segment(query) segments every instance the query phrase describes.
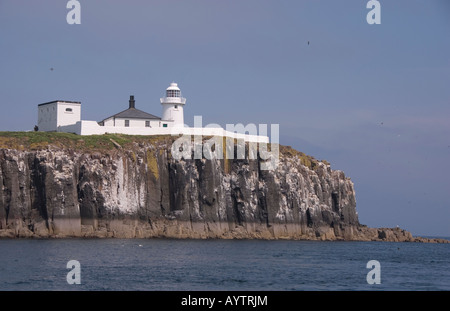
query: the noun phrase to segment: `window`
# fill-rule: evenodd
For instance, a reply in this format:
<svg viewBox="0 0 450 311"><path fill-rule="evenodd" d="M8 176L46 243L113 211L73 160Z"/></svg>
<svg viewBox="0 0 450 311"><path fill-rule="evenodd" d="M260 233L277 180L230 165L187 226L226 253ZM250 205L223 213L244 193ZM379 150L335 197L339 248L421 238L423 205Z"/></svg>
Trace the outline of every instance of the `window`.
<svg viewBox="0 0 450 311"><path fill-rule="evenodd" d="M167 124L163 124L163 128L164 126L165 128L169 126Z"/></svg>
<svg viewBox="0 0 450 311"><path fill-rule="evenodd" d="M181 97L180 90L167 90L167 94L166 92L167 97Z"/></svg>
<svg viewBox="0 0 450 311"><path fill-rule="evenodd" d="M129 120L125 120L125 127L129 127L129 123L130 121Z"/></svg>
<svg viewBox="0 0 450 311"><path fill-rule="evenodd" d="M67 108L66 107L65 112L73 112L72 108Z"/></svg>
<svg viewBox="0 0 450 311"><path fill-rule="evenodd" d="M178 109L178 105L175 105L174 108L177 109Z"/></svg>
<svg viewBox="0 0 450 311"><path fill-rule="evenodd" d="M150 121L145 121L145 127L150 127Z"/></svg>

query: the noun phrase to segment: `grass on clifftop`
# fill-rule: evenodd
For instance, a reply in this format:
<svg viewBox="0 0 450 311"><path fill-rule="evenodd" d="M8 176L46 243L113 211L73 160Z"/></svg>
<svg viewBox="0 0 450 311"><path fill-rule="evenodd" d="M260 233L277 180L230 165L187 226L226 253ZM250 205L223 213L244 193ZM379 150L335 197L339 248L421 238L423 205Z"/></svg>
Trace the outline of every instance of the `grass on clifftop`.
<svg viewBox="0 0 450 311"><path fill-rule="evenodd" d="M49 146L53 146L63 148L70 148L84 150L106 150L113 149L117 147L114 142L124 148L135 143L153 142L172 139L170 136L139 136L116 134L111 134L84 136L69 133L47 132L0 132L0 148L23 150L39 150L48 148Z"/></svg>

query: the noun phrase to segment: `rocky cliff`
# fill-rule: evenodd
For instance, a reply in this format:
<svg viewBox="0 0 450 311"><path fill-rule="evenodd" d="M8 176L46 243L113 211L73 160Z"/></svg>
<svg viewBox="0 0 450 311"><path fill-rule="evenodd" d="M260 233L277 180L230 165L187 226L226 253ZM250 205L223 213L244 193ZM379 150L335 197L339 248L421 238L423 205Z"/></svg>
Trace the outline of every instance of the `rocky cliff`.
<svg viewBox="0 0 450 311"><path fill-rule="evenodd" d="M4 133L0 138L0 237L103 237L136 238L159 237L184 238L237 238L351 240L389 240L410 241L414 240L410 233L400 229L373 229L360 225L356 209L355 193L352 181L341 171L333 170L326 161L319 161L289 147L280 146L279 164L275 170L261 170L261 157L253 160L246 155L246 159L174 159L171 153L172 137L128 137L117 135L90 138L58 133L35 133L8 135Z"/></svg>

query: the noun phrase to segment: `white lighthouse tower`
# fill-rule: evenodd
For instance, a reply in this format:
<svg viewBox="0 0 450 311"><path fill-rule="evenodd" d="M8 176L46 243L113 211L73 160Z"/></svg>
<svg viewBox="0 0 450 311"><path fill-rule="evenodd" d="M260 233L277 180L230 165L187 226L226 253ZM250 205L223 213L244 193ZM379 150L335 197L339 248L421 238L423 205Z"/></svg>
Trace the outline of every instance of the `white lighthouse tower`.
<svg viewBox="0 0 450 311"><path fill-rule="evenodd" d="M184 115L183 108L186 102L186 98L181 97L181 92L177 84L178 83L171 83L169 87L166 89L166 93L164 97L160 99L163 108L162 121L172 121L173 126L177 126L184 127Z"/></svg>

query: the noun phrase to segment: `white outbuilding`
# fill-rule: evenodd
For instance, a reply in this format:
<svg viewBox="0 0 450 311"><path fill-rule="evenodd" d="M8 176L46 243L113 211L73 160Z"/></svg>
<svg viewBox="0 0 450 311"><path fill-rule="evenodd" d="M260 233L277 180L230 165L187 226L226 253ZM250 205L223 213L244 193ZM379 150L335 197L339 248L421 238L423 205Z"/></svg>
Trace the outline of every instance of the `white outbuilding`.
<svg viewBox="0 0 450 311"><path fill-rule="evenodd" d="M79 102L65 101L61 100L51 101L52 102L43 103L38 105L38 127L40 131L45 131L49 132L53 131L57 131L60 127L74 124L81 120L81 103Z"/></svg>

